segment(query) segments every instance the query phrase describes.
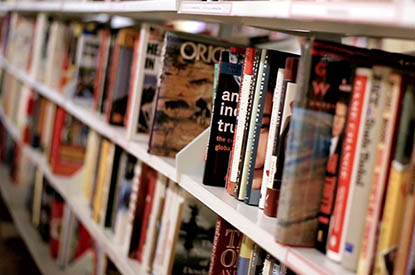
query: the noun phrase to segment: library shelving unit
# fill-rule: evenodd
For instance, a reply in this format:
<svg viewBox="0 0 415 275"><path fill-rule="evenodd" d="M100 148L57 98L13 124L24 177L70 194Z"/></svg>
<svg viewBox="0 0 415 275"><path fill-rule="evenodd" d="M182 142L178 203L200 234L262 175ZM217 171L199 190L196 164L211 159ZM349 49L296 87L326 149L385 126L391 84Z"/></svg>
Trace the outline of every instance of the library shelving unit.
<svg viewBox="0 0 415 275"><path fill-rule="evenodd" d="M305 35L316 33L342 34L402 38L415 38L415 19L412 15L415 10L415 4L376 3L376 9L373 2L348 3L344 2L260 1L226 1L220 2L149 0L151 1L93 2L14 2L0 4L0 12L12 11L26 13L44 12L71 16L104 13L140 18L150 18L154 20L195 19L211 22L230 24L242 24L276 30L284 30ZM264 216L261 210L249 206L230 197L223 188L208 187L201 184L201 175L181 168L187 166L186 159L181 157L193 149L191 144L180 152L176 159L161 157L147 154L147 142L132 142L126 139L126 131L122 128L108 125L102 116L76 104L57 91L51 89L33 79L29 74L10 65L4 57L0 57L0 67L40 94L63 108L88 126L177 183L191 194L250 238L273 256L299 274L353 274L330 260L315 249L307 248L294 248L281 245L273 241L276 224L275 219ZM65 200L74 213L104 250L123 274L143 274L144 272L136 261L120 256L119 247L113 242L111 234L98 225L92 220L87 201L80 194L80 185L76 178L67 179L53 175L45 159L41 154L26 146L24 150L43 172L56 190ZM23 205L12 211L12 215L31 251L38 251L32 247L43 246L31 238L35 234L28 229L22 230L24 223L29 223L27 215L21 214ZM50 259L37 259L40 253L32 253L41 270L46 274L58 274L56 264ZM0 184L1 192L4 198L11 198L20 191L10 183ZM0 108L0 117L8 130L17 141L21 138L17 128L6 118ZM5 199L10 209L14 209L14 203L22 203L23 197L15 200ZM5 174L4 169L0 169L0 175Z"/></svg>

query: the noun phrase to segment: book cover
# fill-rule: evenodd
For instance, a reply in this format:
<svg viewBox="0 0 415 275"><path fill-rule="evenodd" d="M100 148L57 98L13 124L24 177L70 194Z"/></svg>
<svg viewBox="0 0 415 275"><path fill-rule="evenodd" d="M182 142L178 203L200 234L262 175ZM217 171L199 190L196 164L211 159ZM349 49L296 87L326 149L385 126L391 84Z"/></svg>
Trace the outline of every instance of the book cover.
<svg viewBox="0 0 415 275"><path fill-rule="evenodd" d="M350 95L338 89L342 82L350 83L350 76L353 71L351 63L346 61L349 53L340 45L328 44L314 40L305 42L303 50L305 54L301 57L298 74L297 83L298 95L294 104L293 114L290 120L290 126L288 131L283 174L278 206L276 238L278 242L289 245L300 246L314 246L317 223L317 216L320 206L321 193L325 176L326 164L330 151L330 145L332 137L332 125L335 112L336 102L343 98L349 100ZM300 212L298 208L298 204L302 205Z"/></svg>
<svg viewBox="0 0 415 275"><path fill-rule="evenodd" d="M212 112L211 125L210 129L205 168L203 178L203 184L208 185L225 187L226 183L226 177L228 169L229 157L232 146L236 121L236 111L239 98L239 92L241 80L242 68L242 64L244 56L243 49L232 48L228 51L222 51L219 71L218 82L216 86Z"/></svg>
<svg viewBox="0 0 415 275"><path fill-rule="evenodd" d="M134 52L134 57L130 87L127 112L126 118L124 124L126 126L129 139L135 140L139 139L141 134L149 134L152 122L153 108L155 103L156 91L162 64L162 60L161 53L163 45L164 35L164 30L157 26L142 24L140 32L140 38L136 40Z"/></svg>
<svg viewBox="0 0 415 275"><path fill-rule="evenodd" d="M86 145L89 128L81 123L80 121L68 114L66 112L63 108L57 107L53 133L52 138L52 144L50 154L50 161L52 172L61 175L71 175L78 171L83 165L86 148Z"/></svg>
<svg viewBox="0 0 415 275"><path fill-rule="evenodd" d="M138 39L139 31L132 29L122 29L117 34L116 42L114 47L114 51L112 56L112 60L108 92L106 103L106 115L108 123L115 125L123 125L127 104L131 73L131 67L133 59L134 47L135 40Z"/></svg>
<svg viewBox="0 0 415 275"><path fill-rule="evenodd" d="M410 172L413 168L410 162L411 155L413 151L414 139L414 131L415 115L414 108L415 104L414 87L409 84L404 95L402 112L400 121L397 145L393 162L392 163L383 215L375 261L374 274L384 274L393 272L393 266L399 242L399 238L402 228L404 209L406 202L407 193L402 190L407 190L409 180Z"/></svg>
<svg viewBox="0 0 415 275"><path fill-rule="evenodd" d="M217 215L198 200L189 194L184 192L183 196L184 201L183 205L180 209L176 229L174 236L171 240L173 243L172 253L173 252L172 266L169 270L168 274L201 274L208 275L209 271L209 266L212 252Z"/></svg>
<svg viewBox="0 0 415 275"><path fill-rule="evenodd" d="M213 248L211 256L209 271L209 275L222 274L235 274L237 266L237 261L239 253L242 237L242 233L222 218L218 217L216 224L215 235L213 244Z"/></svg>
<svg viewBox="0 0 415 275"><path fill-rule="evenodd" d="M251 95L251 83L253 79L254 68L256 67L257 61L255 58L258 58L254 51L257 51L253 48L247 48L245 54L245 58L243 68L242 78L240 86L240 93L237 108L237 123L234 129L234 136L232 145L232 149L230 155L228 169L228 174L226 186L227 191L230 195L234 196L235 186L237 182L237 177L240 159L242 155L241 147L243 143L243 138L245 130L245 125L248 120L248 105L249 99Z"/></svg>
<svg viewBox="0 0 415 275"><path fill-rule="evenodd" d="M159 155L174 157L180 150L209 126L211 113L212 92L214 71L214 63L219 63L220 52L230 45L194 35L167 31L165 35L164 47L162 52L163 62L154 113L154 117L151 129L148 153Z"/></svg>

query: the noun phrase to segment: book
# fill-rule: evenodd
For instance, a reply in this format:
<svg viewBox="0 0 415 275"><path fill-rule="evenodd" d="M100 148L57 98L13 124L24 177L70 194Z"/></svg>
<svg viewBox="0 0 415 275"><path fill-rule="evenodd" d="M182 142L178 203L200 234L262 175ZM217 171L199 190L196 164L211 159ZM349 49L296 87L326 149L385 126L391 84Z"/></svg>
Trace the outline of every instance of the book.
<svg viewBox="0 0 415 275"><path fill-rule="evenodd" d="M90 198L91 197L94 180L96 171L96 167L98 162L100 142L100 138L99 134L95 131L91 129L88 134L87 145L86 144L87 151L86 151L84 168L83 183L83 192L86 198Z"/></svg>
<svg viewBox="0 0 415 275"><path fill-rule="evenodd" d="M242 64L244 56L244 49L232 48L228 51L222 51L219 71L218 82L216 86L213 104L211 122L205 167L203 178L203 184L208 185L225 187L228 168L229 157L232 146L236 121L236 110L239 98L239 92L241 80L242 68Z"/></svg>
<svg viewBox="0 0 415 275"><path fill-rule="evenodd" d="M347 122L345 136L350 137L344 141L342 154L340 157L340 169L338 178L336 199L330 223L326 222L324 223L324 219L321 219L321 228L325 224L325 227L329 226L329 231L327 239L330 244L329 248L335 258L339 259L343 249L341 246L341 240L343 232L343 226L346 218L347 204L351 183L351 177L356 157L359 152L359 140L363 136L362 127L366 112L365 111L369 103L369 97L371 93L372 70L367 68L357 68L355 78L351 102L350 109L349 117ZM322 239L318 238L319 248L325 246ZM333 236L333 240L330 242L330 236ZM324 230L323 232L319 234L324 234ZM328 213L330 211L324 211Z"/></svg>
<svg viewBox="0 0 415 275"><path fill-rule="evenodd" d="M51 213L51 205L55 195L54 194L55 192L48 181L44 177L42 183L41 195L41 199L39 217L37 228L40 234L42 240L46 243L50 241Z"/></svg>
<svg viewBox="0 0 415 275"><path fill-rule="evenodd" d="M245 234L242 238L239 256L237 266L237 275L247 275L249 271L249 262L253 252L253 248L255 243L248 237Z"/></svg>
<svg viewBox="0 0 415 275"><path fill-rule="evenodd" d="M258 78L261 77L261 81L257 81L252 113L251 116L251 125L248 134L248 141L247 145L248 149L246 152L245 158L248 162L246 173L246 187L245 202L251 205L258 205L260 200L263 171L265 163L265 158L269 132L273 95L275 88L278 69L284 67L286 63L286 59L293 55L286 53L277 51L267 50L265 54L264 67L262 75L258 73ZM242 175L241 187L245 184L245 166ZM259 73L261 68L260 66Z"/></svg>
<svg viewBox="0 0 415 275"><path fill-rule="evenodd" d="M157 171L152 168L146 164L143 163L142 166L140 178L135 200L135 210L132 217L131 224L131 234L129 247L128 252L128 256L131 258L137 258L137 252L139 244L141 232L141 228L144 221L145 207L147 194L149 197L153 197L155 184L157 180ZM151 192L151 194L148 193Z"/></svg>
<svg viewBox="0 0 415 275"><path fill-rule="evenodd" d="M130 169L130 171L126 172L124 179L122 180L121 187L119 192L117 217L116 217L114 233L116 242L120 245L123 255L127 256L129 248L131 241L132 224L135 216L135 210L136 206L137 194L139 187L140 183L140 179L142 171L142 165L139 161L134 167L134 171L132 173Z"/></svg>
<svg viewBox="0 0 415 275"><path fill-rule="evenodd" d="M387 97L385 107L383 114L383 124L380 131L380 140L378 144L377 152L374 171L373 180L370 192L367 214L365 220L360 254L358 264L358 269L364 273L370 271L372 265L378 231L383 202L392 156L394 146L391 145L396 143L398 122L397 122L399 110L402 103L402 97L401 88L402 80L400 75L392 73L388 79L390 89L387 93Z"/></svg>
<svg viewBox="0 0 415 275"><path fill-rule="evenodd" d="M274 128L273 135L271 138L272 142L266 147L270 149L269 164L269 175L267 178L267 182L262 183L266 185L263 189L261 185L261 197L264 197L264 214L271 217L275 217L277 212L279 195L282 177L283 165L285 159L286 141L293 109L294 102L297 92L297 87L295 83L298 66L298 58L291 57L286 59L283 77L280 89L278 98L279 106L273 106L274 118Z"/></svg>
<svg viewBox="0 0 415 275"><path fill-rule="evenodd" d="M50 237L49 244L50 254L52 258L56 259L58 258L59 246L61 245L60 241L60 237L63 224L62 223L63 216L65 204L63 199L58 193L54 193L54 197L51 202L50 219Z"/></svg>
<svg viewBox="0 0 415 275"><path fill-rule="evenodd" d="M394 266L393 273L397 275L401 274L405 274L412 264L410 263L414 261L410 259L414 257L414 250L413 245L414 235L415 225L414 227L415 217L415 169L412 169L410 172L408 184L408 192L406 202L404 209L403 223L398 245L397 253ZM412 153L410 162L412 166L415 161L415 155L413 151ZM360 269L361 260L359 260L359 267Z"/></svg>
<svg viewBox="0 0 415 275"><path fill-rule="evenodd" d="M281 187L278 205L276 238L278 242L288 245L301 246L314 246L318 221L317 216L320 206L320 198L325 176L326 164L329 155L333 129L332 124L335 113L336 102L341 98L349 99L351 94L337 89L343 82L350 83L350 77L354 74L353 65L347 59L349 52L342 48L342 46L314 40L304 43L304 54L301 58L299 68L297 82L298 95L296 99L288 133ZM300 202L303 206L301 211L297 210Z"/></svg>
<svg viewBox="0 0 415 275"><path fill-rule="evenodd" d="M163 63L155 106L153 123L151 129L148 152L152 154L173 157L186 145L208 127L210 122L214 68L214 63L218 63L220 52L230 45L198 36L169 31L165 34L164 46L162 51Z"/></svg>
<svg viewBox="0 0 415 275"><path fill-rule="evenodd" d="M236 272L238 255L239 255L240 246L242 238L242 233L231 225L224 218L218 217L216 224L215 235L213 243L213 248L210 261L209 275L220 274L233 274Z"/></svg>
<svg viewBox="0 0 415 275"><path fill-rule="evenodd" d="M94 94L94 87L97 76L99 52L99 47L101 41L97 30L84 28L77 41L76 54L76 85L73 90L72 98L78 103L91 108L93 106Z"/></svg>
<svg viewBox="0 0 415 275"><path fill-rule="evenodd" d="M415 96L414 95L414 88L411 84L406 89L403 101L403 107L400 121L397 146L391 168L384 209L378 244L377 246L374 270L373 274L384 274L393 272L393 265L401 232L407 193L400 190L407 190L409 180L410 172L413 168L410 164L410 158L413 151L414 137L413 127L415 118L414 105Z"/></svg>
<svg viewBox="0 0 415 275"><path fill-rule="evenodd" d="M94 190L92 208L92 213L93 219L96 223L100 224L105 217L102 216L103 210L102 212L101 208L106 207L103 204L106 191L104 191L109 184L111 174L112 170L112 165L114 158L115 149L115 145L108 140L104 138L101 143L101 148L99 164L96 176L96 186Z"/></svg>
<svg viewBox="0 0 415 275"><path fill-rule="evenodd" d="M232 196L236 195L234 190L237 188L241 165L243 161L243 153L242 147L246 142L247 130L250 113L249 114L250 106L249 101L253 94L252 83L255 82L254 74L258 64L259 54L254 48L247 48L246 50L241 84L240 87L240 92L237 110L237 123L236 125L230 157L228 169L228 176L226 186L227 192Z"/></svg>
<svg viewBox="0 0 415 275"><path fill-rule="evenodd" d="M110 30L106 28L99 29L99 37L100 41L97 62L97 67L95 80L94 87L94 92L93 109L102 113L103 105L105 105L104 100L106 98L105 89L106 91L105 83L108 82L107 77L109 75L110 59L112 55L112 48L115 38L115 36L111 34Z"/></svg>
<svg viewBox="0 0 415 275"><path fill-rule="evenodd" d="M161 49L162 51L164 36L164 29L157 26L142 23L140 31L140 38L136 40L134 51L134 59L131 74L131 78L127 112L125 119L124 124L127 129L127 135L130 140L138 140L144 135L149 135L152 120L153 110L159 76L162 64Z"/></svg>
<svg viewBox="0 0 415 275"><path fill-rule="evenodd" d="M132 62L133 58L135 40L138 39L139 33L140 32L134 29L127 28L125 29L121 29L117 34L116 40L112 56L111 67L108 91L106 102L106 118L109 123L115 125L123 125L127 105Z"/></svg>
<svg viewBox="0 0 415 275"><path fill-rule="evenodd" d="M137 259L145 269L149 271L151 270L151 265L154 259L154 254L156 247L157 238L160 226L161 218L162 213L166 195L166 190L168 182L167 178L160 174L159 173L158 178L156 185L155 195L151 209L150 214L149 220L146 233L142 233L140 237L139 254L138 252Z"/></svg>
<svg viewBox="0 0 415 275"><path fill-rule="evenodd" d="M189 194L182 191L179 195L179 205L183 200L183 205L179 207L179 214L175 232L169 241L173 241L172 253L170 261L170 266L168 274L208 274L209 270L209 263L212 252L217 215L198 200Z"/></svg>
<svg viewBox="0 0 415 275"><path fill-rule="evenodd" d="M78 171L82 167L86 149L86 145L89 128L81 123L80 121L65 112L64 108L58 107L57 108L52 138L52 143L50 151L50 163L52 172L61 175L71 175Z"/></svg>

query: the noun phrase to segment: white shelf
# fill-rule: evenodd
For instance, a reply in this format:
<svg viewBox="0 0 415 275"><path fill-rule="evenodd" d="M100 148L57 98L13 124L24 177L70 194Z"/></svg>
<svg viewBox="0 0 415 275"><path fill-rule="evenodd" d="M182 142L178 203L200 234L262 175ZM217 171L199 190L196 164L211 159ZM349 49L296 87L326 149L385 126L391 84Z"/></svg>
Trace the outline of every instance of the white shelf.
<svg viewBox="0 0 415 275"><path fill-rule="evenodd" d="M8 174L8 171L5 166L0 165L0 175L1 179L0 186L0 192L4 201L7 206L12 217L15 225L19 233L42 274L65 274L63 271L59 269L54 259L51 258L48 243L44 243L41 238L39 233L32 224L28 212L24 206L25 190L25 186L19 186L12 183Z"/></svg>
<svg viewBox="0 0 415 275"><path fill-rule="evenodd" d="M288 1L257 1L253 2L241 1L206 2L198 1L182 1L178 13L185 15L199 15L199 20L218 20L224 23L236 23L271 29L307 32L311 31L318 32L326 32L336 34L361 35L402 38L415 38L415 20L413 13L415 4L390 3L358 2L337 1L333 2Z"/></svg>
<svg viewBox="0 0 415 275"><path fill-rule="evenodd" d="M317 250L308 248L303 249L284 246L275 242L274 233L276 229L276 219L267 217L257 207L249 206L229 196L224 188L211 187L203 185L200 176L184 174L180 178L179 185L200 201L229 222L276 258L286 264L297 273L309 275L314 274L353 274L330 260ZM155 156L147 153L147 142L140 143L127 141L124 129L108 125L104 120L95 113L82 107L78 106L71 101L66 99L57 92L47 88L43 85L34 81L25 74L8 65L4 59L0 57L0 65L21 80L31 86L41 94L57 104L64 107L70 113L82 121L90 127L119 145L142 161L150 165L160 173L165 175L176 183L178 178L174 159ZM71 191L71 187L80 189L79 184L65 183L65 179L52 175L48 166L39 153L32 152L34 155L32 159L39 162L46 175L57 189L73 208L76 215L87 225L89 230L97 230L90 232L99 239L107 240L103 231L92 221L86 201ZM111 242L104 242L104 246L115 258L117 249L111 249Z"/></svg>

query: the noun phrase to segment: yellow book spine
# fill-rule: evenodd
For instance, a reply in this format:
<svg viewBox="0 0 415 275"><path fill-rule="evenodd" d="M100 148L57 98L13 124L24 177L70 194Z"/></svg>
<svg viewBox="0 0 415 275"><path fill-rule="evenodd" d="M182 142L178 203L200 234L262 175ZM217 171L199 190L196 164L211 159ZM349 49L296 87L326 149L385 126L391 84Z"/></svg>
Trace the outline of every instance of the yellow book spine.
<svg viewBox="0 0 415 275"><path fill-rule="evenodd" d="M384 211L379 238L375 262L374 275L378 275L389 274L387 267L388 260L393 262L399 240L400 231L402 228L404 210L406 203L407 191L409 176L409 166L404 166L397 162L393 162L390 175Z"/></svg>
<svg viewBox="0 0 415 275"><path fill-rule="evenodd" d="M106 168L108 153L110 145L110 142L106 140L103 140L102 143L101 157L99 161L99 167L97 176L97 180L95 193L93 205L93 218L95 222L99 222L99 215L101 206L102 196L103 187L105 180L106 172Z"/></svg>

